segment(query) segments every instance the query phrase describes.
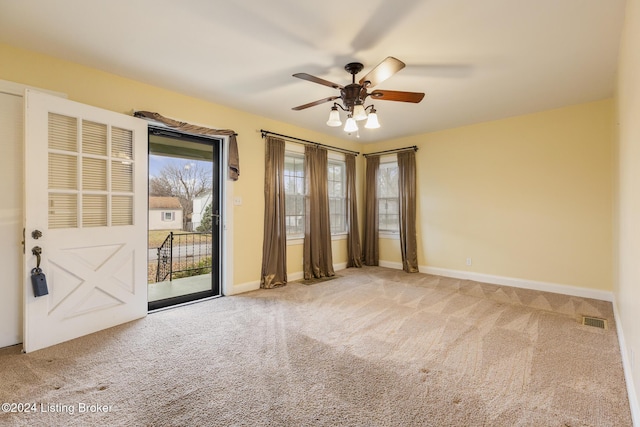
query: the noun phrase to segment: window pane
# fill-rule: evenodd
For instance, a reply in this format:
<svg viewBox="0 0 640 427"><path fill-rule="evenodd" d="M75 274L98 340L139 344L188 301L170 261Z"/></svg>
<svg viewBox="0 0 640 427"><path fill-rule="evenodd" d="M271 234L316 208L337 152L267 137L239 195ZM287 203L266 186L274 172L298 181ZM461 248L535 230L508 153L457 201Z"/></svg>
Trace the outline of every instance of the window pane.
<svg viewBox="0 0 640 427"><path fill-rule="evenodd" d="M129 196L112 196L112 225L116 226L119 225L133 225L133 197Z"/></svg>
<svg viewBox="0 0 640 427"><path fill-rule="evenodd" d="M112 156L121 159L133 160L133 132L129 130L113 127L112 130Z"/></svg>
<svg viewBox="0 0 640 427"><path fill-rule="evenodd" d="M112 191L133 192L133 166L130 162L126 161L112 161L112 175L111 179Z"/></svg>
<svg viewBox="0 0 640 427"><path fill-rule="evenodd" d="M77 194L63 194L49 193L49 205L48 209L49 213L49 228L73 228L77 227L77 218L78 214L77 203Z"/></svg>
<svg viewBox="0 0 640 427"><path fill-rule="evenodd" d="M347 231L346 226L347 222L346 215L346 199L345 182L346 178L345 161L330 160L328 167L328 187L330 219L330 228L332 234L343 233Z"/></svg>
<svg viewBox="0 0 640 427"><path fill-rule="evenodd" d="M77 152L77 119L73 117L70 117L53 113L49 113L48 118L48 127L49 131L48 138L48 144L50 149L64 150L66 151Z"/></svg>
<svg viewBox="0 0 640 427"><path fill-rule="evenodd" d="M103 159L83 158L82 162L83 166L82 175L82 180L83 190L98 190L107 191L107 161Z"/></svg>
<svg viewBox="0 0 640 427"><path fill-rule="evenodd" d="M379 169L377 194L378 196L379 231L399 232L399 210L398 187L398 173L397 162L389 162L387 163L381 163Z"/></svg>
<svg viewBox="0 0 640 427"><path fill-rule="evenodd" d="M304 158L301 154L295 153L285 153L285 168L284 172L285 196L285 214L286 234L289 236L295 236L304 234L304 200L305 194L304 181Z"/></svg>
<svg viewBox="0 0 640 427"><path fill-rule="evenodd" d="M77 189L77 157L72 155L66 155L62 154L50 153L49 158L48 179L49 177L49 189Z"/></svg>
<svg viewBox="0 0 640 427"><path fill-rule="evenodd" d="M103 227L107 226L107 195L84 195L82 202L82 219L84 227Z"/></svg>
<svg viewBox="0 0 640 427"><path fill-rule="evenodd" d="M105 156L107 155L107 125L83 120L82 123L82 148L83 153Z"/></svg>

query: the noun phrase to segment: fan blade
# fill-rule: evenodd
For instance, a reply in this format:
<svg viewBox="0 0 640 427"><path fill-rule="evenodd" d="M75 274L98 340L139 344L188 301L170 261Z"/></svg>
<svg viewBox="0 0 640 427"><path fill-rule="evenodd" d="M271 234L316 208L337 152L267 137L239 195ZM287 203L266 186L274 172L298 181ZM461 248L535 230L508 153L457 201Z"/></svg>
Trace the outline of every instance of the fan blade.
<svg viewBox="0 0 640 427"><path fill-rule="evenodd" d="M341 97L339 96L333 96L316 101L306 104L295 107L291 109L297 111L304 109L324 103L332 101Z"/></svg>
<svg viewBox="0 0 640 427"><path fill-rule="evenodd" d="M402 102L419 103L423 99L425 95L424 93L408 92L401 91L381 90L377 90L368 95L372 98L378 100L398 101Z"/></svg>
<svg viewBox="0 0 640 427"><path fill-rule="evenodd" d="M341 89L344 87L343 86L323 79L310 75L306 73L295 73L297 74L293 74L293 76L301 79L320 84L331 87L335 89Z"/></svg>
<svg viewBox="0 0 640 427"><path fill-rule="evenodd" d="M366 81L371 82L365 87L372 87L381 83L405 67L405 64L401 61L393 57L388 57L375 67L359 81L359 85L364 85Z"/></svg>

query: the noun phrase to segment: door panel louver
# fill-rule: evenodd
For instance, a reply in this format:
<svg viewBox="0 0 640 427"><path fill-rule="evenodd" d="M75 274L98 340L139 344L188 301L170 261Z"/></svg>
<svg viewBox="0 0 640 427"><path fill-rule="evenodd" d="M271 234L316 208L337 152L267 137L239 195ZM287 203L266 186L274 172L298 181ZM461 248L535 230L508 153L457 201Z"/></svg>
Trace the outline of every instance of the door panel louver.
<svg viewBox="0 0 640 427"><path fill-rule="evenodd" d="M112 127L112 156L121 159L125 159L132 160L134 156L133 155L133 135L132 131L115 127Z"/></svg>
<svg viewBox="0 0 640 427"><path fill-rule="evenodd" d="M83 154L92 154L106 156L107 154L107 126L103 124L87 121L83 121L82 138Z"/></svg>
<svg viewBox="0 0 640 427"><path fill-rule="evenodd" d="M49 113L48 119L49 125L49 133L48 144L50 149L77 152L77 119L75 118L53 113Z"/></svg>
<svg viewBox="0 0 640 427"><path fill-rule="evenodd" d="M111 221L113 226L122 225L133 225L133 197L129 196L112 196L112 216Z"/></svg>
<svg viewBox="0 0 640 427"><path fill-rule="evenodd" d="M83 195L83 219L82 221L83 227L107 227L107 195Z"/></svg>
<svg viewBox="0 0 640 427"><path fill-rule="evenodd" d="M133 131L93 121L84 120L55 113L48 113L48 124L49 170L48 174L49 202L49 227L54 228L102 227L133 225L134 221L134 160Z"/></svg>
<svg viewBox="0 0 640 427"><path fill-rule="evenodd" d="M130 162L118 161L112 161L112 191L125 192L133 192L133 168Z"/></svg>
<svg viewBox="0 0 640 427"><path fill-rule="evenodd" d="M50 153L49 158L49 171L48 176L50 189L67 190L77 190L77 156L54 153Z"/></svg>
<svg viewBox="0 0 640 427"><path fill-rule="evenodd" d="M82 172L83 182L83 190L100 190L107 191L107 165L106 161L101 159L88 158L84 157L83 160L83 168Z"/></svg>
<svg viewBox="0 0 640 427"><path fill-rule="evenodd" d="M77 215L78 208L77 203L77 194L63 194L50 193L48 206L49 228L55 229L62 228L75 228L78 226Z"/></svg>

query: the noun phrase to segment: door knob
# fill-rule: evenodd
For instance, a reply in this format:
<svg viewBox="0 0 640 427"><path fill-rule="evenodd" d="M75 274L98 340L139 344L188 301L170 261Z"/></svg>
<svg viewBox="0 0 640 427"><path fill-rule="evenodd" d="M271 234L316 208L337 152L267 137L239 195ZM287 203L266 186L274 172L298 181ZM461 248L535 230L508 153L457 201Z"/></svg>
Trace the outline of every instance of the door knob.
<svg viewBox="0 0 640 427"><path fill-rule="evenodd" d="M31 235L33 239L39 239L43 235L41 231L36 229L37 230L32 231Z"/></svg>

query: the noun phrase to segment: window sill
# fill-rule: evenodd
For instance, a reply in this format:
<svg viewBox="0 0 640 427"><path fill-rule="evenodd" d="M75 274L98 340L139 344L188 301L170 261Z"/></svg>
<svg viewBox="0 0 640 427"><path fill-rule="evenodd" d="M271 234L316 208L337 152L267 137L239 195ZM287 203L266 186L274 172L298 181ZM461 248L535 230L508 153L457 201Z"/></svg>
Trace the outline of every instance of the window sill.
<svg viewBox="0 0 640 427"><path fill-rule="evenodd" d="M399 232L379 232L379 238L384 239L399 240Z"/></svg>
<svg viewBox="0 0 640 427"><path fill-rule="evenodd" d="M302 236L296 236L292 237L288 237L287 240L287 246L303 245L304 243L304 237ZM331 240L333 241L346 240L347 238L347 233L339 233L341 234L337 234L331 235Z"/></svg>

